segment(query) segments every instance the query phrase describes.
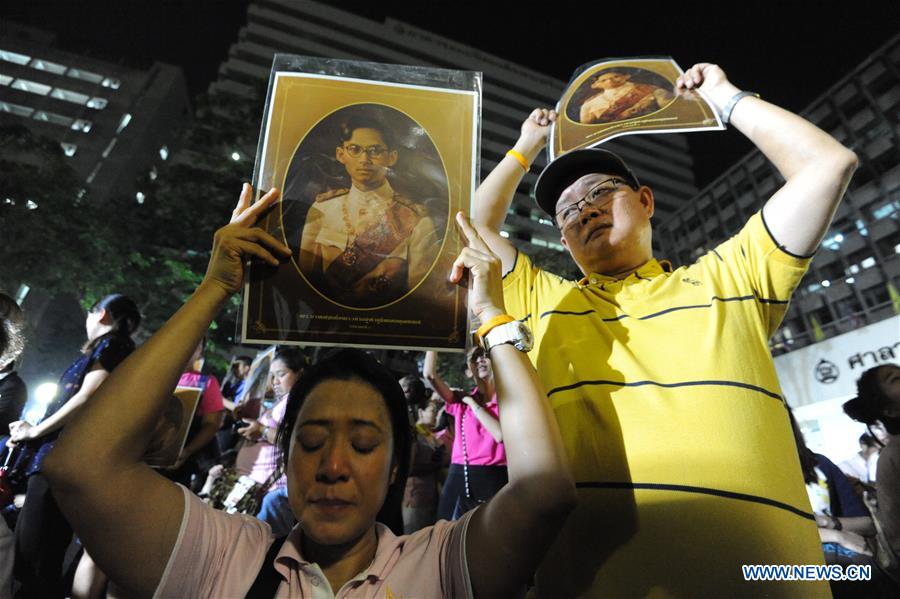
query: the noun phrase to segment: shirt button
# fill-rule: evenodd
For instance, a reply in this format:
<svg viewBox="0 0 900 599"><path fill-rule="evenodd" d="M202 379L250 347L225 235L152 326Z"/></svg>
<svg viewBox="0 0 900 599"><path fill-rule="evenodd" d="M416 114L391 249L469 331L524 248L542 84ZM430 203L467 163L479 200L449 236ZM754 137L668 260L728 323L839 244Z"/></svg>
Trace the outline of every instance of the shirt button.
<svg viewBox="0 0 900 599"><path fill-rule="evenodd" d="M320 583L320 581L319 577L315 576L311 578L311 583L314 587L318 587Z"/></svg>
<svg viewBox="0 0 900 599"><path fill-rule="evenodd" d="M591 284L596 284L598 283L598 279L596 278L591 278L590 281Z"/></svg>

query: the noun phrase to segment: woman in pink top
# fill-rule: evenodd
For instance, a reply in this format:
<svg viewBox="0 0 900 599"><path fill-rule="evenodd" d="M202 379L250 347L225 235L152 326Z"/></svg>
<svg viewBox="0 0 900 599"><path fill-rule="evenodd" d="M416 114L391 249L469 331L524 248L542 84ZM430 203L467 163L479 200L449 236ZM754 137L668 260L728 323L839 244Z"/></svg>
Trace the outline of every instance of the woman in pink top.
<svg viewBox="0 0 900 599"><path fill-rule="evenodd" d="M494 496L508 481L507 463L499 417L499 407L490 359L481 347L476 345L468 351L466 374L476 385L468 394L450 389L437 373L437 357L435 352L427 352L422 371L433 388L446 402L445 410L454 420L454 433L450 467L442 490L437 513L438 519L456 519L469 510Z"/></svg>
<svg viewBox="0 0 900 599"><path fill-rule="evenodd" d="M396 537L380 522L398 513L409 462L410 434L404 396L389 371L359 350L345 350L311 369L293 388L278 439L285 454L290 506L300 522L282 544L274 545L267 525L251 517L218 512L142 464L140 459L180 372L194 345L229 298L242 287L245 260L252 258L274 265L292 255L290 248L253 225L278 199L274 189L251 206L252 190L246 184L230 224L217 231L206 277L186 304L114 373L67 428L44 466L55 496L97 562L127 596L246 597L429 597L512 596L523 589L576 502L575 488L556 422L528 357L508 343L491 348L510 476L509 484L488 503L455 522L441 522L409 536ZM483 322L503 315L500 263L461 213L456 218L468 243L452 267L450 281L459 282L468 270L469 306Z"/></svg>
<svg viewBox="0 0 900 599"><path fill-rule="evenodd" d="M240 474L249 476L258 483L271 485L267 491L286 485L286 480L283 476L276 480L270 480L278 468L278 452L275 444L278 429L283 420L287 406L289 391L308 365L307 359L300 349L288 347L280 349L276 352L270 368L274 393L277 399L276 403L256 420L247 420L247 425L237 430L246 440L236 457L235 468Z"/></svg>

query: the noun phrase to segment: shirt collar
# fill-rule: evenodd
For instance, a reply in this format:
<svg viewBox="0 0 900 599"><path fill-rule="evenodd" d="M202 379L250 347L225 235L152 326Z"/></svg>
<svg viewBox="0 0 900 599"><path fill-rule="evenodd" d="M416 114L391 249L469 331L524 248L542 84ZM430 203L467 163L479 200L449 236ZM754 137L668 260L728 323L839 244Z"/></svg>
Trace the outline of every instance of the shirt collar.
<svg viewBox="0 0 900 599"><path fill-rule="evenodd" d="M666 272L671 272L672 268L671 264L666 260L658 261L653 257L645 263L636 270L623 279L618 279L612 276L598 273L592 273L579 281L579 284L585 285L608 283L619 281L627 281L648 280Z"/></svg>
<svg viewBox="0 0 900 599"><path fill-rule="evenodd" d="M376 533L377 543L375 557L366 569L351 579L351 581L360 581L370 578L382 581L386 574L385 570L392 561L394 552L401 544L401 539L393 534L388 527L376 521ZM288 536L275 558L275 570L288 580L291 569L298 570L313 563L303 557L301 552L303 532L301 527L298 523Z"/></svg>
<svg viewBox="0 0 900 599"><path fill-rule="evenodd" d="M370 191L363 191L351 184L349 195L351 199L367 201L377 200L388 201L393 199L394 195L394 191L389 183L386 179L382 186Z"/></svg>

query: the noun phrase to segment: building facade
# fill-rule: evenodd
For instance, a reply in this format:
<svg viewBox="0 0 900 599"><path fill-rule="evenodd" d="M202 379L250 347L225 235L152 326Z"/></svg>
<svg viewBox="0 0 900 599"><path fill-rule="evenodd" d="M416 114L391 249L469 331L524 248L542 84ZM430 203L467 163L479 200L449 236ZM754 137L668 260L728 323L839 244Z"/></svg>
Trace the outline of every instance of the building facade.
<svg viewBox="0 0 900 599"><path fill-rule="evenodd" d="M54 34L5 22L0 27L0 123L23 125L35 133L58 141L62 150L92 198L101 199L113 194L140 193L134 186L137 177L151 172L154 164L168 157L168 148L178 131L191 117L187 86L181 68L156 62L147 69L139 69L60 49L56 46Z"/></svg>
<svg viewBox="0 0 900 599"><path fill-rule="evenodd" d="M230 93L243 96L260 94L267 83L274 53L282 53L478 71L484 73L481 142L481 176L491 171L518 137L520 124L534 107L555 105L566 83L504 59L390 18L376 22L321 3L307 0L257 0L249 6L247 20L211 88L211 93ZM657 218L663 220L696 193L691 159L684 135L632 136L612 141L605 145L623 156L643 181L652 186L657 194ZM547 248L561 249L558 230L529 196L538 174L545 164L546 157L542 155L524 179L515 196L503 232L526 252Z"/></svg>
<svg viewBox="0 0 900 599"><path fill-rule="evenodd" d="M782 326L771 343L776 355L889 318L900 310L900 174L900 34L879 49L804 110L801 114L857 153L861 162L830 228L795 296ZM784 182L760 151L753 151L704 189L672 217L656 228L656 241L663 255L680 264L689 263L734 233Z"/></svg>

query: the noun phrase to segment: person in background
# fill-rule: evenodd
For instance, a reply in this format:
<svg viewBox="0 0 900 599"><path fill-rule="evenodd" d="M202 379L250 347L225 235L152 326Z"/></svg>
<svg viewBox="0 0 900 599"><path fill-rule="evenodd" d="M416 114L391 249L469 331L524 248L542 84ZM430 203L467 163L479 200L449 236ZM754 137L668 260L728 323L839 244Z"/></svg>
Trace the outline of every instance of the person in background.
<svg viewBox="0 0 900 599"><path fill-rule="evenodd" d="M224 421L225 411L220 385L215 376L201 374L204 359L205 337L199 342L189 360L178 382L178 386L202 388L201 401L197 407L188 437L176 464L163 471L167 477L197 492L202 488L209 470L213 466L219 454L216 436Z"/></svg>
<svg viewBox="0 0 900 599"><path fill-rule="evenodd" d="M15 370L15 364L25 347L24 325L25 321L23 313L13 298L0 292L0 460L4 456L5 440L9 433L9 425L13 422L18 421L23 408L27 400L27 387Z"/></svg>
<svg viewBox="0 0 900 599"><path fill-rule="evenodd" d="M25 339L23 332L24 316L16 302L8 295L0 293L0 459L4 455L5 445L9 424L17 420L27 399L27 390L23 381L19 378L14 369L15 361L24 349ZM0 517L0 599L12 599L12 581L15 550L14 536L4 518Z"/></svg>
<svg viewBox="0 0 900 599"><path fill-rule="evenodd" d="M859 442L860 450L853 457L840 463L839 468L849 477L851 477L865 484L874 484L876 481L876 474L880 445L874 436L868 432L860 435Z"/></svg>
<svg viewBox="0 0 900 599"><path fill-rule="evenodd" d="M424 384L418 376L408 375L400 380L400 385L404 392L411 418L414 414L413 427L414 440L410 471L404 494L402 509L404 534L411 534L435 522L439 495L437 476L444 464L447 453L445 447L433 434L436 418L437 403L430 400Z"/></svg>
<svg viewBox="0 0 900 599"><path fill-rule="evenodd" d="M60 378L59 391L39 422L34 425L26 421L17 421L10 424L11 443L21 448L14 468L24 468L28 478L25 501L15 527L16 549L15 577L21 584L18 594L23 597L63 597L62 565L66 550L72 539L72 529L58 507L43 471L43 461L52 453L59 435L80 410L84 409L95 392L111 373L135 348L132 336L140 324L141 315L134 301L122 294L111 294L96 302L88 312L85 325L87 338L80 355ZM93 434L102 439L109 432L98 428ZM94 459L96 455L85 455L85 462Z"/></svg>
<svg viewBox="0 0 900 599"><path fill-rule="evenodd" d="M890 573L894 580L900 580L900 365L886 364L865 371L857 382L857 397L845 403L843 409L848 416L872 428L878 423L882 424L888 434L887 442L880 453L877 469L878 492L875 518L879 527L879 537L885 544L884 551L890 553L884 558L891 558Z"/></svg>
<svg viewBox="0 0 900 599"><path fill-rule="evenodd" d="M454 418L454 433L450 467L442 490L437 513L437 519L455 519L495 494L507 483L507 463L499 417L499 408L490 358L481 347L475 346L468 352L466 374L476 384L468 394L454 390L447 386L438 373L436 352L427 352L423 366L423 373L427 381L446 403L445 411Z"/></svg>

